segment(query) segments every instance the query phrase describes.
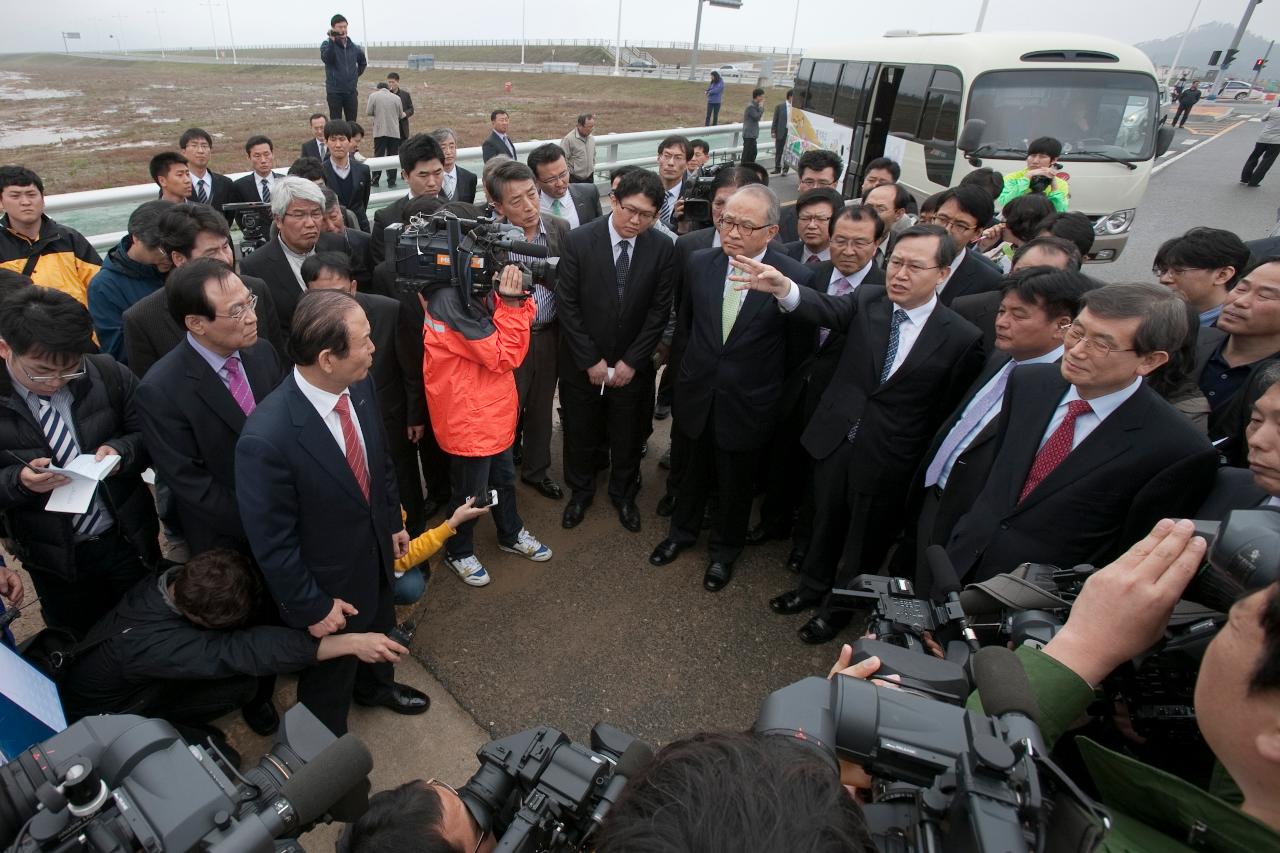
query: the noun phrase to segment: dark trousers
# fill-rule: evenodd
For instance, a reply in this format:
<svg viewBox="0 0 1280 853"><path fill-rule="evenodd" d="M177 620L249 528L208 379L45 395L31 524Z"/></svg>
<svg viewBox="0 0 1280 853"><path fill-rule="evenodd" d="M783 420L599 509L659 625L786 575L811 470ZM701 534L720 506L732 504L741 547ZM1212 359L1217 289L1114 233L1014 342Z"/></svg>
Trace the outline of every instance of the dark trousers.
<svg viewBox="0 0 1280 853"><path fill-rule="evenodd" d="M346 733L349 708L353 695L369 702L386 695L394 684L392 663L365 664L353 656L348 655L320 662L302 672L299 677L297 691L298 701L306 705L338 738ZM373 614L362 612L350 618L343 632L384 632L394 627L395 620L392 588L383 571L378 567L362 568L358 570L377 571L378 595Z"/></svg>
<svg viewBox="0 0 1280 853"><path fill-rule="evenodd" d="M717 489L718 497L708 544L708 560L732 564L741 553L750 521L753 473L760 450L728 451L716 447L714 439L714 409L701 435L689 441L687 463L678 487L676 506L670 523L669 538L684 546L695 544L701 526L706 502L712 490Z"/></svg>
<svg viewBox="0 0 1280 853"><path fill-rule="evenodd" d="M707 103L706 115L704 121L704 126L713 126L718 124L718 117L721 105L720 103Z"/></svg>
<svg viewBox="0 0 1280 853"><path fill-rule="evenodd" d="M1185 107L1179 104L1176 110L1171 126L1184 126L1191 109L1191 107Z"/></svg>
<svg viewBox="0 0 1280 853"><path fill-rule="evenodd" d="M1244 165L1241 176L1241 181L1252 186L1258 186L1265 176L1280 153L1280 143L1265 143L1257 142Z"/></svg>
<svg viewBox="0 0 1280 853"><path fill-rule="evenodd" d="M145 706L129 712L148 717L157 717L181 727L198 727L212 722L222 716L248 704L258 691L260 679L251 675L237 675L213 680L181 680L168 682L158 689ZM274 685L274 675L270 679Z"/></svg>
<svg viewBox="0 0 1280 853"><path fill-rule="evenodd" d="M419 536L426 528L425 505L417 448L407 437L407 425L403 419L388 419L386 424L388 449L393 461L401 505L405 513L405 526L411 537ZM426 432L431 431L428 425Z"/></svg>
<svg viewBox="0 0 1280 853"><path fill-rule="evenodd" d="M378 136L374 138L375 156L379 157L388 156L394 156L398 154L401 141L399 137ZM393 168L387 171L388 176L387 183L388 188L395 187L397 178L397 170ZM372 176L372 182L376 185L380 180L382 171L373 171Z"/></svg>
<svg viewBox="0 0 1280 853"><path fill-rule="evenodd" d="M605 387L602 395L599 386L589 385L584 371L561 380L560 398L563 411L564 480L571 490L571 501L589 503L596 491L596 459L607 452L610 463L608 494L614 504L634 501L638 490L637 479L641 463L640 449L648 434L652 407L653 380L652 369L647 365L642 365L631 382L620 388Z"/></svg>
<svg viewBox="0 0 1280 853"><path fill-rule="evenodd" d="M498 531L499 542L510 545L516 541L523 523L516 509L515 474L511 448L496 455L487 457L467 457L451 456L451 478L452 492L446 514L449 515L470 496L478 496L489 490L497 490L499 503L489 511ZM455 535L446 541L446 553L451 558L461 558L474 554L473 536L476 519L460 526Z"/></svg>
<svg viewBox="0 0 1280 853"><path fill-rule="evenodd" d="M357 121L358 97L358 92L354 90L345 93L339 92L326 92L327 103L331 119L344 119L348 121Z"/></svg>
<svg viewBox="0 0 1280 853"><path fill-rule="evenodd" d="M67 580L39 570L30 572L40 600L44 620L47 625L61 627L83 638L95 622L115 606L126 591L149 573L135 549L115 527L98 538L79 543L74 548L75 579Z"/></svg>
<svg viewBox="0 0 1280 853"><path fill-rule="evenodd" d="M858 490L851 484L850 469L856 463L853 443L843 442L832 454L814 464L815 512L811 540L802 568L803 585L818 592L828 592L837 581L843 582L859 574L874 574L878 572L903 523L905 496L905 488L874 494Z"/></svg>
<svg viewBox="0 0 1280 853"><path fill-rule="evenodd" d="M429 420L423 436L417 445L417 451L425 484L426 494L433 503L446 503L452 492L450 477L450 457L440 447Z"/></svg>
<svg viewBox="0 0 1280 853"><path fill-rule="evenodd" d="M520 411L523 480L538 483L547 477L551 461L550 447L553 428L552 417L557 380L557 356L559 341L558 325L554 321L531 332L529 345L525 358L514 373L519 401Z"/></svg>
<svg viewBox="0 0 1280 853"><path fill-rule="evenodd" d="M775 171L782 171L783 175L787 173L788 169L783 162L787 137L785 135L775 138Z"/></svg>
<svg viewBox="0 0 1280 853"><path fill-rule="evenodd" d="M757 148L757 138L745 138L743 141L743 148L741 160L741 164L747 164L756 162Z"/></svg>

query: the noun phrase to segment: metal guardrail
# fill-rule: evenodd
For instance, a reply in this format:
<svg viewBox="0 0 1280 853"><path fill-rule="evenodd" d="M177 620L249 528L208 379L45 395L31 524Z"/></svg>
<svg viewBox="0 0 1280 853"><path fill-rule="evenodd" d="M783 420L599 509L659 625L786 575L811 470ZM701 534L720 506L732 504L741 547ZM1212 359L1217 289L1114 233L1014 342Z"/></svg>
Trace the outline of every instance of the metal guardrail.
<svg viewBox="0 0 1280 853"><path fill-rule="evenodd" d="M657 152L642 157L622 158L621 147L646 142L658 143L668 136L677 134L692 138L708 136L716 155L740 154L742 149L741 123L702 127L688 127L602 135L597 137L597 157L596 176L606 176L613 169L625 165L652 167L657 165ZM133 185L52 195L45 197L45 211L54 219L56 214L123 204L139 204L157 198L156 184ZM458 150L458 163L479 173L482 166L481 147L470 147ZM112 247L126 234L123 230L86 236L90 243L100 250ZM390 203L404 194L404 189L380 191L370 196L370 211ZM398 157L371 157L363 161L373 170L385 170L399 167ZM761 122L758 155L763 159L764 154L773 150L773 141L769 134L771 122ZM539 145L559 139L529 141L516 144L517 155L522 158ZM716 138L729 135L729 144L717 144ZM249 172L238 172L229 175L233 180Z"/></svg>

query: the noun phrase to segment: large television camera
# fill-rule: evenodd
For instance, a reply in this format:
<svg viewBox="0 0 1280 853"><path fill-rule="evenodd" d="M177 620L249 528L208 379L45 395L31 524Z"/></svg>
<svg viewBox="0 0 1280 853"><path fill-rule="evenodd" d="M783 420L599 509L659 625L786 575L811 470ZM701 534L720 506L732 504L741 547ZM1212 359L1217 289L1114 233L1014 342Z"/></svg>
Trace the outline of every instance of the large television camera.
<svg viewBox="0 0 1280 853"><path fill-rule="evenodd" d="M589 845L629 778L649 761L652 753L645 744L603 722L592 729L590 749L575 743L558 729L543 726L488 743L477 752L481 767L458 792L482 830L491 831L498 840L495 853L517 853L521 851L572 851L589 849Z"/></svg>
<svg viewBox="0 0 1280 853"><path fill-rule="evenodd" d="M450 285L458 288L465 304L473 298L487 293L495 287L495 280L504 267L514 262L524 273L524 298L531 296L538 285L554 290L559 259L548 255L547 246L527 242L521 228L491 218L463 219L448 210L433 214L414 216L407 227L402 223L391 224L385 231L387 257L393 259L396 271L396 285L402 292L415 293L440 285Z"/></svg>
<svg viewBox="0 0 1280 853"><path fill-rule="evenodd" d="M27 750L0 769L0 847L15 853L85 850L95 853L142 850L152 853L175 853L197 849L228 853L264 853L275 850L302 850L293 840L321 820L353 821L366 810L371 756L354 734L337 739L309 710L299 704L284 714L276 743L255 767L242 774L214 748L185 743L168 722L131 715L90 716Z"/></svg>
<svg viewBox="0 0 1280 853"><path fill-rule="evenodd" d="M717 175L724 167L734 165L730 162L704 164L692 177L686 177L683 182L680 197L684 202L682 218L691 223L691 230L697 230L714 225L712 214L713 186Z"/></svg>
<svg viewBox="0 0 1280 853"><path fill-rule="evenodd" d="M242 232L242 239L240 243L241 256L246 256L260 248L269 240L272 222L271 203L260 202L238 202L224 204L221 209L225 213L232 213Z"/></svg>

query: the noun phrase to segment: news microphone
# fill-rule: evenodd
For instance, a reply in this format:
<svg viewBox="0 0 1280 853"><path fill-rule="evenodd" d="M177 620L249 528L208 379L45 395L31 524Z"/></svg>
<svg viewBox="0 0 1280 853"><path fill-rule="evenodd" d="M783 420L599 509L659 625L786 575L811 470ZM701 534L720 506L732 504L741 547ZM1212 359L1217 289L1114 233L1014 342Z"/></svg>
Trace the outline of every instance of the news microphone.
<svg viewBox="0 0 1280 853"><path fill-rule="evenodd" d="M612 776L605 789L597 806L591 816L591 822L598 827L602 826L609 811L621 793L628 780L652 761L653 757L652 750L644 743L635 739L623 753L616 764Z"/></svg>
<svg viewBox="0 0 1280 853"><path fill-rule="evenodd" d="M1029 742L1033 754L1048 755L1039 726L1040 707L1023 667L1014 652L1002 646L990 646L981 649L974 657L973 670L975 683L986 714L1000 719L1007 727L1014 740Z"/></svg>
<svg viewBox="0 0 1280 853"><path fill-rule="evenodd" d="M980 647L976 634L970 626L960 599L961 584L951 561L944 548L936 544L928 547L925 552L926 561L931 573L935 598L940 598L945 602L949 618L959 626L960 633L972 652L977 652Z"/></svg>

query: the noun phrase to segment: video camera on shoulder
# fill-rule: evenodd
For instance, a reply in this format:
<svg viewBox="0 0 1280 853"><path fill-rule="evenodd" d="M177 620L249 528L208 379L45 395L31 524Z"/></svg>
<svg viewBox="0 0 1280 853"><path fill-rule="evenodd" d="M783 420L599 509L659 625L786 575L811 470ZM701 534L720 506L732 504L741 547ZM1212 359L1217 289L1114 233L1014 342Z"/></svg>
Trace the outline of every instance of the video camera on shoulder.
<svg viewBox="0 0 1280 853"><path fill-rule="evenodd" d="M240 245L241 254L247 256L265 244L269 240L272 221L271 203L259 202L247 202L227 203L222 206L223 212L233 214L242 232L242 239Z"/></svg>
<svg viewBox="0 0 1280 853"><path fill-rule="evenodd" d="M521 229L493 218L463 219L448 211L441 211L434 214L414 216L406 228L401 222L388 226L385 234L387 257L394 259L397 288L403 292L418 293L446 284L458 288L465 304L474 298L491 292L502 269L509 264L516 264L524 275L524 298L532 296L536 284L554 290L559 257L548 257L547 246L527 242Z"/></svg>
<svg viewBox="0 0 1280 853"><path fill-rule="evenodd" d="M692 177L686 177L683 183L680 198L684 200L683 219L691 223L693 230L704 228L714 224L712 216L713 186L716 177L723 168L732 164L728 162L704 164Z"/></svg>

